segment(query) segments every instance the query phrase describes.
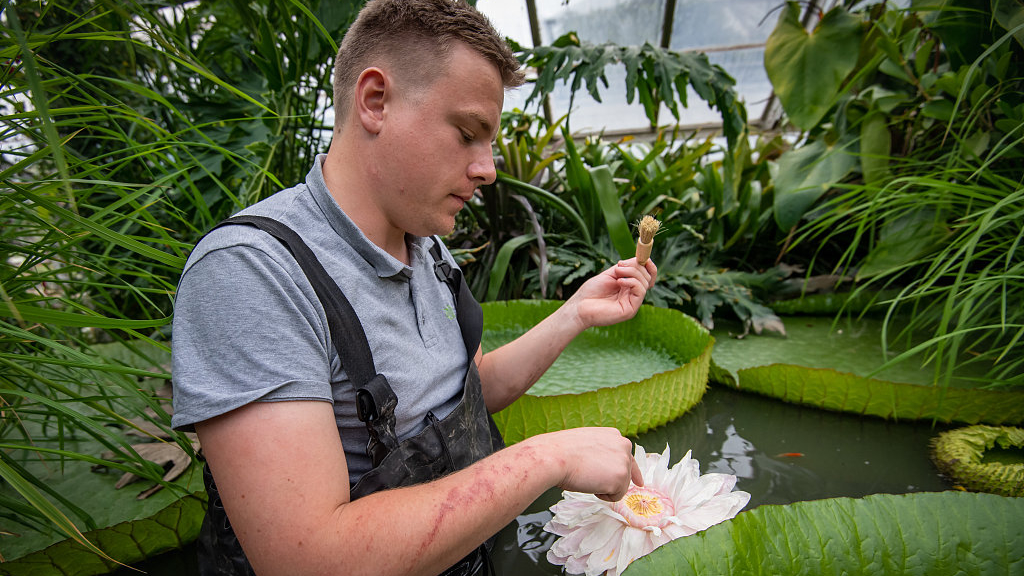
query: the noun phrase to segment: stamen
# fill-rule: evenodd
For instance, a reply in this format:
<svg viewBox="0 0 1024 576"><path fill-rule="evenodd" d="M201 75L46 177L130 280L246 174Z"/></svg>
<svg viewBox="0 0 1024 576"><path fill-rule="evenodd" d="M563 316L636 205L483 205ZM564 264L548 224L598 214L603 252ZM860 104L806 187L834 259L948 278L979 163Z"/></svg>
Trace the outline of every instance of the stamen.
<svg viewBox="0 0 1024 576"><path fill-rule="evenodd" d="M645 517L649 517L660 514L664 511L664 506L656 495L644 492L636 492L627 496L624 503L636 514Z"/></svg>

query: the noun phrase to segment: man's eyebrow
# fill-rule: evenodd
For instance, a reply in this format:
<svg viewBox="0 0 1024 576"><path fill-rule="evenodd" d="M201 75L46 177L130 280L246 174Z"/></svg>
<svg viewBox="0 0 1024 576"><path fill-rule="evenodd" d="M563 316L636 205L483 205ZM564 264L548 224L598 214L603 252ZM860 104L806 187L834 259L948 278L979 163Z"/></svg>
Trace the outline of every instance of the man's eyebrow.
<svg viewBox="0 0 1024 576"><path fill-rule="evenodd" d="M485 116L474 111L468 111L466 114L468 117L480 124L481 128L489 135L492 135L494 133L494 129L491 124L489 120Z"/></svg>

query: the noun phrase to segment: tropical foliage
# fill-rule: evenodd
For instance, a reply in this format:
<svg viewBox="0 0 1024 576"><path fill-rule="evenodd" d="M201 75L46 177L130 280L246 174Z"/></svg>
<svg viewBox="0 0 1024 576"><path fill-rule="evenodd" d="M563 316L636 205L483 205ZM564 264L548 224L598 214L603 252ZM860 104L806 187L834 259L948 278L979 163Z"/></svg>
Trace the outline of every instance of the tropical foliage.
<svg viewBox="0 0 1024 576"><path fill-rule="evenodd" d="M936 381L946 382L963 362L991 367L983 382L1002 385L1022 384L1024 317L1016 303L1024 296L1024 239L1018 222L1024 213L1021 163L1024 156L1024 11L1019 2L971 2L950 0L895 11L876 4L852 12L840 5L827 13L811 33L800 24L797 3L788 3L767 45L764 63L790 122L802 131L798 144L779 157L773 209L778 227L796 232L794 246L820 246L818 265L855 278L862 291L897 290L885 303L892 321L888 325L887 344L901 343L933 367ZM928 334L928 342L916 344L920 335Z"/></svg>
<svg viewBox="0 0 1024 576"><path fill-rule="evenodd" d="M7 487L0 504L7 531L55 530L85 543L78 528L98 528L93 516L51 486L67 464L78 461L136 474L180 491L163 479L164 468L141 457L126 433L134 431L155 440L164 435L175 438L184 452L192 454L191 441L169 431L168 403L158 396L159 382L170 378L165 360L173 291L184 260L197 237L219 219L296 179L327 136L319 114L330 56L357 3L302 4L269 0L254 10L245 2L147 3L84 0L58 3L4 2L0 46L3 155L0 159L0 427L0 475ZM75 449L86 439L112 452L112 457ZM103 342L120 342L118 358L97 345Z"/></svg>
<svg viewBox="0 0 1024 576"><path fill-rule="evenodd" d="M812 34L799 27L794 4L784 9L766 54L766 66L790 121L801 133L796 140L771 134L751 137L729 75L702 56L646 47L594 46L569 33L550 46L521 51L521 58L540 70L529 110L508 113L498 143L500 176L464 214L450 240L481 300L568 296L582 280L632 252L632 222L653 212L665 223L654 249L661 276L651 302L688 311L709 327L721 316L737 317L749 331L783 331L769 304L797 263L810 274L854 275L866 295L887 288L889 316L911 313L904 332L891 323L889 342L912 342L925 352L941 382L968 352L991 369L984 381L1002 385L1021 383L1021 266L1022 31L1020 2L947 1L912 10L841 7L827 14ZM81 534L103 523L50 481L73 463L134 473L178 496L191 491L164 478L164 468L142 457L132 436L174 443L191 456L192 441L168 429L168 330L177 275L195 240L220 219L300 179L330 137L326 107L331 55L360 2L316 0L201 0L197 2L95 0L35 1L0 2L0 135L0 479L0 512L6 531L52 531L91 546ZM559 81L600 99L606 66L627 67L626 97L640 101L653 124L659 105L676 114L690 88L722 114L724 140L662 127L650 141L579 138L568 119L545 119L539 113L543 99ZM805 78L821 72L821 87ZM918 346L921 331L935 336Z"/></svg>

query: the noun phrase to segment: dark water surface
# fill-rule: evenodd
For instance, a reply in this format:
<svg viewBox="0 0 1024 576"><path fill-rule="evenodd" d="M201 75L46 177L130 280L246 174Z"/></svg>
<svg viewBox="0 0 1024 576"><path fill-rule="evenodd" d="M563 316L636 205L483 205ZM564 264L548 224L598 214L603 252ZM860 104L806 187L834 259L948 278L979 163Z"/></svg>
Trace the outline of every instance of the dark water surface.
<svg viewBox="0 0 1024 576"><path fill-rule="evenodd" d="M715 386L709 389L702 402L677 420L638 436L637 441L649 452L662 452L667 444L671 447L672 463L679 461L689 449L700 464L701 473L716 472L735 474L738 479L737 488L752 494L747 509L766 504L780 504L834 497L858 497L879 493L903 493L946 490L952 487L935 469L928 456L929 441L948 426L932 426L928 423L895 423L791 405L776 400ZM550 575L561 574L561 569L548 563L544 556L555 537L541 530L552 514L547 509L560 499L560 490L550 490L498 535L494 559L499 574L511 576ZM195 575L194 546L183 550L157 557L137 566L152 575ZM119 575L137 574L122 570Z"/></svg>

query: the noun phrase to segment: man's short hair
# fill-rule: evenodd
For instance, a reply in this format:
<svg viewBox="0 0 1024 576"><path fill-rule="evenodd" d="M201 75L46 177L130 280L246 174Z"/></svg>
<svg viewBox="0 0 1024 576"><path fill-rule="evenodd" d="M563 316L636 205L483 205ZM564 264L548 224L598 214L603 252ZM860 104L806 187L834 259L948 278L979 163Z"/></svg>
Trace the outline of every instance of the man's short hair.
<svg viewBox="0 0 1024 576"><path fill-rule="evenodd" d="M525 77L520 64L507 43L485 16L461 0L371 0L363 8L344 36L335 61L333 90L336 128L344 121L352 100L355 84L359 76L366 68L386 64L400 75L416 84L427 86L444 70L453 42L463 42L494 65L500 73L504 86L510 88L522 85Z"/></svg>

